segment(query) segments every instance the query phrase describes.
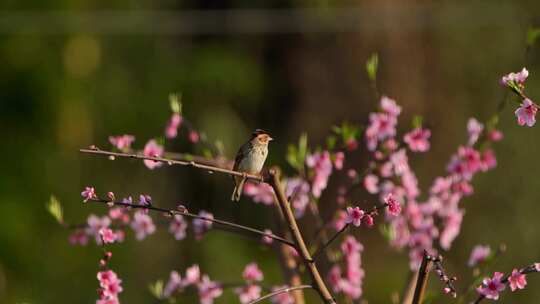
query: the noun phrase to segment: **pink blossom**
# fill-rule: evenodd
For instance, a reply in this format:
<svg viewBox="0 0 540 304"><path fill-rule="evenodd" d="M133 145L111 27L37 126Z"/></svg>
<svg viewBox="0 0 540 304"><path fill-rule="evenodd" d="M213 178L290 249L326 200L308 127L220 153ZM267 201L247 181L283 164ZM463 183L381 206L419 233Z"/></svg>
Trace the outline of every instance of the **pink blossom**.
<svg viewBox="0 0 540 304"><path fill-rule="evenodd" d="M189 141L192 143L196 143L199 142L200 138L200 136L198 132L194 130L190 130L188 134Z"/></svg>
<svg viewBox="0 0 540 304"><path fill-rule="evenodd" d="M341 287L340 285L341 279L342 281L341 274L341 270L339 266L340 265L334 265L330 270L328 274L328 281L334 292L340 292Z"/></svg>
<svg viewBox="0 0 540 304"><path fill-rule="evenodd" d="M512 273L511 274L508 278L509 286L510 284L511 291L514 291L518 289L524 289L527 284L526 277L526 276L516 269L513 269Z"/></svg>
<svg viewBox="0 0 540 304"><path fill-rule="evenodd" d="M352 224L357 227L361 226L362 219L364 216L365 212L358 207L347 207L347 216L345 220L346 225L347 224Z"/></svg>
<svg viewBox="0 0 540 304"><path fill-rule="evenodd" d="M323 190L326 189L329 176L332 172L332 163L330 158L330 154L327 150L322 152L318 152L311 154L306 157L306 165L314 170L315 175L312 182L312 194L318 199L321 195Z"/></svg>
<svg viewBox="0 0 540 304"><path fill-rule="evenodd" d="M106 301L112 301L118 303L118 294L123 290L121 286L121 281L113 270L107 270L105 271L101 271L97 273L97 278L100 284L100 291L99 289L100 299L101 303L110 303Z"/></svg>
<svg viewBox="0 0 540 304"><path fill-rule="evenodd" d="M379 179L376 175L372 174L367 174L369 175L366 175L363 181L364 187L369 193L374 194L378 192L379 191L378 187L377 183L378 184Z"/></svg>
<svg viewBox="0 0 540 304"><path fill-rule="evenodd" d="M488 258L491 253L491 249L489 246L485 245L476 245L473 249L470 256L468 263L468 266L471 267L475 266L480 263L484 261Z"/></svg>
<svg viewBox="0 0 540 304"><path fill-rule="evenodd" d="M348 151L353 151L357 149L358 147L358 142L357 140L353 138L350 138L346 140L345 144L347 148Z"/></svg>
<svg viewBox="0 0 540 304"><path fill-rule="evenodd" d="M203 218L196 218L192 221L194 233L196 238L199 239L212 227L212 221L206 220L204 219L208 219L213 220L214 216L210 213L203 210L201 210L198 215Z"/></svg>
<svg viewBox="0 0 540 304"><path fill-rule="evenodd" d="M471 146L475 144L478 139L484 128L484 125L474 118L470 118L467 125L467 129L469 134L469 138L468 145Z"/></svg>
<svg viewBox="0 0 540 304"><path fill-rule="evenodd" d="M234 293L238 294L239 298L241 304L246 304L251 302L254 300L258 299L261 295L261 287L253 284L250 284L245 286L236 288Z"/></svg>
<svg viewBox="0 0 540 304"><path fill-rule="evenodd" d="M401 107L397 105L396 101L386 96L382 96L380 101L380 105L383 111L393 116L398 116L401 112Z"/></svg>
<svg viewBox="0 0 540 304"><path fill-rule="evenodd" d="M503 138L504 137L502 132L498 130L491 130L488 134L488 139L493 142L496 142L502 140Z"/></svg>
<svg viewBox="0 0 540 304"><path fill-rule="evenodd" d="M391 193L389 194L388 194L384 200L388 208L388 211L390 215L396 216L400 214L401 212L401 206L399 202L395 199Z"/></svg>
<svg viewBox="0 0 540 304"><path fill-rule="evenodd" d="M199 266L195 264L190 267L186 269L186 274L185 278L183 282L184 286L186 286L198 283L200 279L201 275Z"/></svg>
<svg viewBox="0 0 540 304"><path fill-rule="evenodd" d="M111 208L108 214L111 220L117 220L125 224L129 223L129 215L124 207L118 207L114 208Z"/></svg>
<svg viewBox="0 0 540 304"><path fill-rule="evenodd" d="M431 131L427 129L416 128L404 135L404 142L408 144L410 150L414 152L425 152L429 150L430 146L429 139L431 135Z"/></svg>
<svg viewBox="0 0 540 304"><path fill-rule="evenodd" d="M108 228L111 223L111 221L109 217L105 216L101 217L101 218L95 215L92 214L88 216L87 223L86 233L95 237L96 241L97 244L101 244L101 239L99 233L99 231L103 228Z"/></svg>
<svg viewBox="0 0 540 304"><path fill-rule="evenodd" d="M76 229L69 237L69 242L73 245L80 245L85 246L88 242L88 236L85 232L85 231L81 229Z"/></svg>
<svg viewBox="0 0 540 304"><path fill-rule="evenodd" d="M346 223L348 216L347 212L343 210L339 210L336 212L336 216L333 222L332 223L333 228L337 231L340 231L346 224Z"/></svg>
<svg viewBox="0 0 540 304"><path fill-rule="evenodd" d="M160 157L162 156L164 152L164 148L155 141L157 140L151 139L146 144L143 151L143 155L149 157ZM163 163L158 161L150 160L145 160L143 161L146 167L150 169L154 169L159 167L163 165Z"/></svg>
<svg viewBox="0 0 540 304"><path fill-rule="evenodd" d="M131 147L131 144L135 141L135 137L132 135L124 134L126 135L114 136L109 136L109 142L116 148L121 151L129 151Z"/></svg>
<svg viewBox="0 0 540 304"><path fill-rule="evenodd" d="M154 233L156 229L151 217L143 212L139 211L134 214L133 220L131 224L131 228L135 231L137 241L138 240L143 240L147 236Z"/></svg>
<svg viewBox="0 0 540 304"><path fill-rule="evenodd" d="M369 118L370 122L365 132L367 143L368 150L373 151L376 149L377 142L389 138L394 137L396 133L396 128L397 120L395 116L392 116L387 113L370 113Z"/></svg>
<svg viewBox="0 0 540 304"><path fill-rule="evenodd" d="M266 183L259 183L245 182L243 189L244 194L251 197L255 203L262 203L265 205L269 205L273 204L274 200L274 195L272 187Z"/></svg>
<svg viewBox="0 0 540 304"><path fill-rule="evenodd" d="M454 240L457 236L459 234L463 217L463 210L458 210L448 215L444 220L444 228L440 235L439 242L443 249L448 250Z"/></svg>
<svg viewBox="0 0 540 304"><path fill-rule="evenodd" d="M476 289L478 293L484 296L488 299L498 300L499 296L499 293L505 289L505 284L501 282L503 278L503 273L499 272L495 272L493 278L484 278L482 287L481 285Z"/></svg>
<svg viewBox="0 0 540 304"><path fill-rule="evenodd" d="M270 301L274 304L294 304L294 299L290 293L288 292L284 292L273 296ZM276 286L272 288L272 292L283 289L289 287L284 285L282 286Z"/></svg>
<svg viewBox="0 0 540 304"><path fill-rule="evenodd" d="M485 172L486 171L490 170L496 167L497 163L497 159L496 159L494 151L490 149L485 149L487 150L484 150L481 156L482 157L481 162L481 170Z"/></svg>
<svg viewBox="0 0 540 304"><path fill-rule="evenodd" d="M503 85L509 87L514 84L519 86L523 86L527 78L528 78L529 74L528 70L524 67L520 72L514 73L513 72L506 75L502 77L500 81L501 85Z"/></svg>
<svg viewBox="0 0 540 304"><path fill-rule="evenodd" d="M343 164L345 159L345 154L341 151L337 152L336 152L334 156L334 167L337 169L335 170L340 170L343 168Z"/></svg>
<svg viewBox="0 0 540 304"><path fill-rule="evenodd" d="M261 270L258 267L256 263L249 263L245 268L242 275L243 275L244 280L248 281L249 282L258 281L262 281L263 279L263 274Z"/></svg>
<svg viewBox="0 0 540 304"><path fill-rule="evenodd" d="M368 214L367 214L363 217L363 221L365 225L369 228L373 227L374 223L374 219L372 215Z"/></svg>
<svg viewBox="0 0 540 304"><path fill-rule="evenodd" d="M178 129L180 126L182 121L182 117L181 115L177 113L173 113L166 127L165 132L166 137L171 139L176 137L178 133Z"/></svg>
<svg viewBox="0 0 540 304"><path fill-rule="evenodd" d="M102 228L99 230L99 234L103 242L106 244L114 243L115 242L117 238L116 235L111 229L107 228Z"/></svg>
<svg viewBox="0 0 540 304"><path fill-rule="evenodd" d="M81 192L81 196L85 199L82 201L87 202L88 200L97 199L97 194L96 196L95 189L92 187L85 187L85 190Z"/></svg>
<svg viewBox="0 0 540 304"><path fill-rule="evenodd" d="M535 263L534 265L537 272L540 272L540 263Z"/></svg>
<svg viewBox="0 0 540 304"><path fill-rule="evenodd" d="M303 216L306 208L308 205L310 200L309 195L310 187L308 183L304 179L300 178L292 178L287 180L286 185L286 196L291 198L291 205L293 206L296 218L299 218Z"/></svg>
<svg viewBox="0 0 540 304"><path fill-rule="evenodd" d="M515 112L518 122L519 125L522 126L526 124L527 126L531 127L535 124L536 120L535 116L538 110L537 106L529 99L527 98L523 100L521 107L518 108Z"/></svg>
<svg viewBox="0 0 540 304"><path fill-rule="evenodd" d="M163 296L167 298L171 297L173 294L182 288L182 282L180 274L176 271L171 271L169 280L165 286L163 290Z"/></svg>
<svg viewBox="0 0 540 304"><path fill-rule="evenodd" d="M185 238L186 234L187 224L183 216L176 214L173 218L169 225L169 232L175 236L173 237L177 240L181 240Z"/></svg>
<svg viewBox="0 0 540 304"><path fill-rule="evenodd" d="M273 243L273 238L270 237L266 235L264 236L262 236L262 242L265 244L269 245ZM264 232L265 234L272 235L272 231L269 229L265 229Z"/></svg>
<svg viewBox="0 0 540 304"><path fill-rule="evenodd" d="M218 283L211 281L207 275L203 275L201 282L198 285L198 291L201 304L212 304L215 298L217 298L222 295L223 291L221 287Z"/></svg>

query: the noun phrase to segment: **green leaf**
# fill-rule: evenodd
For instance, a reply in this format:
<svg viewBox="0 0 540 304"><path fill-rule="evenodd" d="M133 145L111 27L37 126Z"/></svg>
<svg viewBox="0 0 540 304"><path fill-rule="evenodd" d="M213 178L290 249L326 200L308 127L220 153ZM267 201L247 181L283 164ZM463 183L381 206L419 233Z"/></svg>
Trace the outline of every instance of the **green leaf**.
<svg viewBox="0 0 540 304"><path fill-rule="evenodd" d="M336 136L331 135L327 137L326 141L327 149L329 150L333 150L336 145L337 141L337 140Z"/></svg>
<svg viewBox="0 0 540 304"><path fill-rule="evenodd" d="M178 93L171 93L169 96L170 107L173 113L181 114L182 108L181 99L182 95Z"/></svg>
<svg viewBox="0 0 540 304"><path fill-rule="evenodd" d="M289 143L287 150L287 154L286 159L290 166L299 171L303 170L305 160L308 150L307 146L308 138L306 133L303 133L300 137L297 146Z"/></svg>
<svg viewBox="0 0 540 304"><path fill-rule="evenodd" d="M154 283L149 285L149 289L151 294L158 299L162 299L163 295L163 291L164 283L162 280L158 280Z"/></svg>
<svg viewBox="0 0 540 304"><path fill-rule="evenodd" d="M58 200L54 195L51 195L49 201L46 205L46 207L48 211L55 219L58 223L62 224L63 222L63 209L60 202Z"/></svg>
<svg viewBox="0 0 540 304"><path fill-rule="evenodd" d="M419 115L415 115L412 120L412 128L421 128L423 123L423 117Z"/></svg>
<svg viewBox="0 0 540 304"><path fill-rule="evenodd" d="M527 46L529 47L535 44L536 40L540 37L540 28L530 27L527 32L526 43Z"/></svg>
<svg viewBox="0 0 540 304"><path fill-rule="evenodd" d="M368 77L371 81L375 81L376 79L378 67L378 55L377 53L373 53L369 58L366 63L366 70Z"/></svg>
<svg viewBox="0 0 540 304"><path fill-rule="evenodd" d="M384 224L380 226L380 231L384 238L388 241L395 239L395 231L388 225Z"/></svg>

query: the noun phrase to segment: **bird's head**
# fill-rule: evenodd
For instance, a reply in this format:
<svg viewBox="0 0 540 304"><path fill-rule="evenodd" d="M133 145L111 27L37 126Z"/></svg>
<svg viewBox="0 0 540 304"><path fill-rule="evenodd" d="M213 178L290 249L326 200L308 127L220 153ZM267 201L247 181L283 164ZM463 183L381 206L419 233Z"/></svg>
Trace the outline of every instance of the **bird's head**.
<svg viewBox="0 0 540 304"><path fill-rule="evenodd" d="M256 129L253 133L252 136L253 140L260 144L262 144L267 145L270 141L274 140L273 139L268 132L265 131L260 129Z"/></svg>

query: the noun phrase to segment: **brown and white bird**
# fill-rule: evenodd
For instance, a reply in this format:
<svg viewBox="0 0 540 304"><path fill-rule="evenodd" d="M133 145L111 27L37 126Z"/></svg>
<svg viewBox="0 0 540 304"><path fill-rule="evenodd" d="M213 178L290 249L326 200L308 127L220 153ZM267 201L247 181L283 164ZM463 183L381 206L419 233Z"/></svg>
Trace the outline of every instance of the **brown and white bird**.
<svg viewBox="0 0 540 304"><path fill-rule="evenodd" d="M240 148L235 158L235 162L233 168L234 171L244 172L250 174L259 174L261 171L268 154L268 145L273 139L268 133L260 129L256 129L252 134L251 138L244 144ZM235 187L231 197L231 201L239 201L244 188L245 178L238 176L234 176Z"/></svg>

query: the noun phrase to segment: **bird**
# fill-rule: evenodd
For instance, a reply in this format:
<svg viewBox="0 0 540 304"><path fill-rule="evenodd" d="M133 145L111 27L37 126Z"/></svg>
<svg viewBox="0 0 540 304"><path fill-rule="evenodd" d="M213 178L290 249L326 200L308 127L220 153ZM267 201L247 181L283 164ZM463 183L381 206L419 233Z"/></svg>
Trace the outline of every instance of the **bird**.
<svg viewBox="0 0 540 304"><path fill-rule="evenodd" d="M233 170L250 174L260 174L268 154L268 145L273 139L268 132L257 128L252 134L249 140L240 147L236 155ZM241 196L246 178L239 176L233 176L235 187L231 197L231 201L239 201Z"/></svg>

